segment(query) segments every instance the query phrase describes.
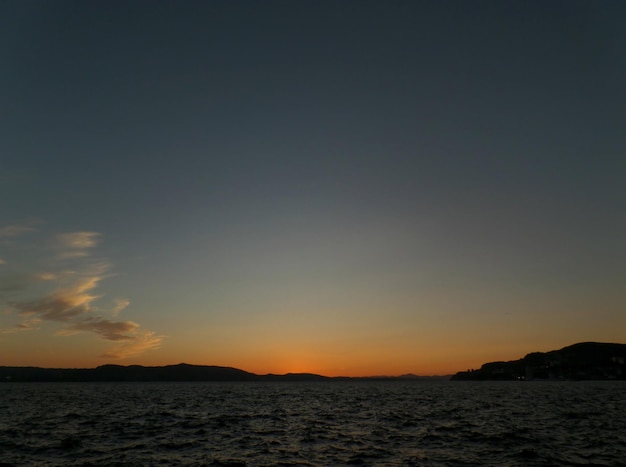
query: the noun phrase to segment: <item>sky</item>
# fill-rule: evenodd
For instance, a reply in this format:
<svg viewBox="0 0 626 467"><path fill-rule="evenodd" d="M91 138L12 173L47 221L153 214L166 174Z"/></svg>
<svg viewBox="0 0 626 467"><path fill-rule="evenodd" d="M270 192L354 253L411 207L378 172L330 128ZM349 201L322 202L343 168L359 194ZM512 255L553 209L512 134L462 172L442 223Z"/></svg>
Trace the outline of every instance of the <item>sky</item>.
<svg viewBox="0 0 626 467"><path fill-rule="evenodd" d="M583 341L626 342L626 3L617 1L210 1L1 1L0 6L0 366L91 367L106 364L166 365L180 363L231 366L258 373L312 372L327 375L451 374L489 361L517 359L532 351L546 351Z"/></svg>

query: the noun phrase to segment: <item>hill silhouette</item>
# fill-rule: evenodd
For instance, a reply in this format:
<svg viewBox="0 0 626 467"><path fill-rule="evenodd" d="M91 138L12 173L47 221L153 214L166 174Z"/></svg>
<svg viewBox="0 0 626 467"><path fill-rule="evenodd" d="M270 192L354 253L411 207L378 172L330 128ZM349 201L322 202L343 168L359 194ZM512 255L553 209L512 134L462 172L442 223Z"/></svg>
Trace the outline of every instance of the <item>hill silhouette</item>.
<svg viewBox="0 0 626 467"><path fill-rule="evenodd" d="M124 366L109 364L90 369L43 368L35 367L0 367L0 382L164 382L171 381L234 382L289 381L299 381L382 380L412 380L417 381L439 379L449 379L449 375L432 377L427 376L405 375L397 377L329 377L308 373L290 373L281 375L273 374L259 375L231 367L193 365L182 363L175 365L149 367L137 365Z"/></svg>
<svg viewBox="0 0 626 467"><path fill-rule="evenodd" d="M0 366L0 382L165 382L170 381L237 382L286 381L336 381L351 380L424 381L450 379L457 381L554 379L559 380L626 380L626 344L587 342L583 342L549 352L533 352L518 360L486 363L479 369L459 372L452 376L419 376L411 374L399 376L345 377L329 377L308 373L290 373L281 375L273 374L260 375L231 367L182 364L152 367L137 365L126 366L109 364L89 369L22 367Z"/></svg>
<svg viewBox="0 0 626 467"><path fill-rule="evenodd" d="M154 367L148 367L137 365L125 366L109 364L90 369L39 368L35 367L0 367L0 381L13 381L32 382L41 381L76 382L100 382L109 381L113 382L134 381L253 381L260 377L245 371L229 367L211 366L202 366L183 364Z"/></svg>
<svg viewBox="0 0 626 467"><path fill-rule="evenodd" d="M533 352L518 360L503 362L494 362L486 363L479 369L460 372L454 375L451 379L456 381L471 380L475 381L486 380L528 380L539 379L562 380L626 380L626 344L588 342L584 342L547 352Z"/></svg>

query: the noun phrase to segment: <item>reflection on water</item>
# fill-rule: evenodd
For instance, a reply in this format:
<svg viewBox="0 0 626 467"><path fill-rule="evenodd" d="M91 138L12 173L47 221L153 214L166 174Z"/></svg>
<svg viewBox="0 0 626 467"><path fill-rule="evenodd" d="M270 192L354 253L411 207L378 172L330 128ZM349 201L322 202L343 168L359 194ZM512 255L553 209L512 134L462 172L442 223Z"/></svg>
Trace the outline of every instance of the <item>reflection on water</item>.
<svg viewBox="0 0 626 467"><path fill-rule="evenodd" d="M626 382L539 382L525 383L491 382L347 382L283 383L12 383L0 385L0 462L16 465L303 465L626 465Z"/></svg>

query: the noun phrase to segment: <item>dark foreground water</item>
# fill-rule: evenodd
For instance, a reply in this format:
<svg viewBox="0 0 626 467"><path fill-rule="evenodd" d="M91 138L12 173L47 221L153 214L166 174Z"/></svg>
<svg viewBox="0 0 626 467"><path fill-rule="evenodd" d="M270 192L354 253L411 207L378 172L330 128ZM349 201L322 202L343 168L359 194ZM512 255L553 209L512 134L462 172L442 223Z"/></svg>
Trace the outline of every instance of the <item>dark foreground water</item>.
<svg viewBox="0 0 626 467"><path fill-rule="evenodd" d="M0 462L15 465L232 465L522 465L626 465L626 382L530 382L514 383L492 382L362 382L286 383L0 383Z"/></svg>

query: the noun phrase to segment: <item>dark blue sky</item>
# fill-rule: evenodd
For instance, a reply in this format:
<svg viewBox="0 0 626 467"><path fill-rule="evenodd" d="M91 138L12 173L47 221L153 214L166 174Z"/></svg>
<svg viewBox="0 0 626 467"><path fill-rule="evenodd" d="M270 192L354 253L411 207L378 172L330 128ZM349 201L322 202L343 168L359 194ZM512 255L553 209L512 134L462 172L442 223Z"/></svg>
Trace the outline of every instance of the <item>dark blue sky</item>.
<svg viewBox="0 0 626 467"><path fill-rule="evenodd" d="M0 219L4 225L36 225L40 235L82 231L102 233L101 251L124 273L107 282L111 294L135 297L136 314L153 327L166 326L173 309L210 330L219 316L253 316L283 307L296 323L304 308L332 309L355 320L375 302L378 316L400 309L396 327L419 331L422 322L446 322L451 317L482 327L506 307L520 308L520 322L531 322L540 310L560 323L572 301L588 307L571 317L579 326L556 341L619 339L612 331L625 307L626 177L626 4L616 1L534 1L150 2L2 1L0 10ZM498 328L514 342L543 341L543 333L520 332L518 323ZM0 253L5 269L18 258L9 250ZM471 293L454 299L453 289ZM502 294L491 306L482 301ZM334 326L332 316L319 321Z"/></svg>

